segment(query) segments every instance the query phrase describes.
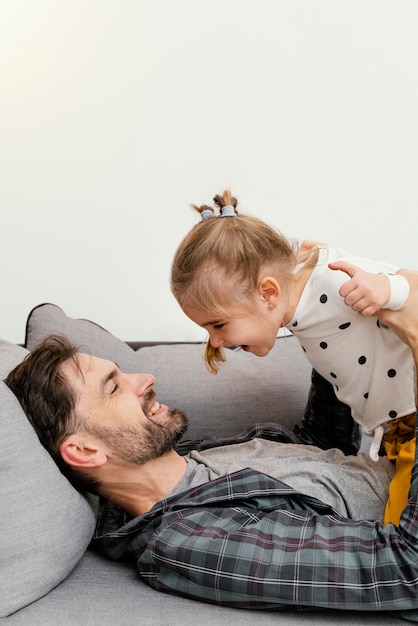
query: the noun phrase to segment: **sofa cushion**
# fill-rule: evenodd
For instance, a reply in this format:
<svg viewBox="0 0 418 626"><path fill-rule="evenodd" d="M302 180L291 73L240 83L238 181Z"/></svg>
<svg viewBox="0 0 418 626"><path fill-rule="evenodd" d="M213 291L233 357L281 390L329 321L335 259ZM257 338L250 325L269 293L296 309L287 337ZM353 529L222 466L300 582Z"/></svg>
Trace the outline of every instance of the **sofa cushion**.
<svg viewBox="0 0 418 626"><path fill-rule="evenodd" d="M52 304L42 304L32 310L27 321L26 347L30 349L45 335L52 332L63 334L87 352L116 361L124 372L150 372L157 378L155 387L160 402L182 409L187 413L191 424L186 437L193 439L209 439L232 436L259 422L279 422L291 429L303 416L310 383L311 368L296 339L292 336L280 337L272 351L263 359L241 351L227 350L227 362L222 365L219 373L215 376L207 371L204 360L204 345L193 343L155 345L143 347L136 351L97 324L87 320L69 318L60 307Z"/></svg>
<svg viewBox="0 0 418 626"><path fill-rule="evenodd" d="M6 616L38 599L64 580L81 558L94 532L95 515L87 500L77 493L60 472L48 454L41 445L34 431L15 397L3 381L8 372L24 358L26 350L14 344L0 340L0 492L2 497L0 520L0 616Z"/></svg>

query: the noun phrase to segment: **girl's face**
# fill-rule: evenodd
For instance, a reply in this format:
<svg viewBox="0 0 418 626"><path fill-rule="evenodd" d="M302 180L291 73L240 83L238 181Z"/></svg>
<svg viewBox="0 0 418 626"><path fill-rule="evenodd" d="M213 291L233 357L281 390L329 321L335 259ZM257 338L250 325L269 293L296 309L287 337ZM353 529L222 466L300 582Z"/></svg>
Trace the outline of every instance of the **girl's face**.
<svg viewBox="0 0 418 626"><path fill-rule="evenodd" d="M222 346L228 347L239 346L245 351L250 352L257 356L266 356L274 345L278 330L280 328L282 319L278 308L270 308L268 302L262 298L257 298L254 303L254 311L244 311L240 314L235 313L222 318L211 314L204 310L188 306L183 308L186 315L194 322L209 332L211 345L215 348Z"/></svg>

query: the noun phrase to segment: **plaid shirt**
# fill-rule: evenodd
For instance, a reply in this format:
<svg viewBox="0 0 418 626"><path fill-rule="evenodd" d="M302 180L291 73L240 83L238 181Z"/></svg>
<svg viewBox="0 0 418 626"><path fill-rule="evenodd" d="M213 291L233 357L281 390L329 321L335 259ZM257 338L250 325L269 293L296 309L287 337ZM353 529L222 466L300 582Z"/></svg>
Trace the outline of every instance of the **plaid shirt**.
<svg viewBox="0 0 418 626"><path fill-rule="evenodd" d="M207 602L241 608L276 609L332 608L365 611L377 610L404 611L402 615L413 621L418 620L418 504L417 500L418 472L415 467L411 485L410 502L403 515L400 528L388 524L384 529L378 522L349 520L340 516L330 507L311 497L297 492L280 481L250 469L238 471L163 500L145 514L124 523L124 512L113 504L108 505L99 519L95 539L100 548L114 559L129 556L135 558L140 575L152 588Z"/></svg>

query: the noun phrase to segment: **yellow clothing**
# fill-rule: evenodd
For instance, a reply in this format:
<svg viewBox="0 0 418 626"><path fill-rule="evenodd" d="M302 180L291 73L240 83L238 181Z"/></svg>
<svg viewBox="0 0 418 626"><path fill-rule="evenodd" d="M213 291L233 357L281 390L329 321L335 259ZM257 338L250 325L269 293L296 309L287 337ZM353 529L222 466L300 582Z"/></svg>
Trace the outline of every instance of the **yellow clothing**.
<svg viewBox="0 0 418 626"><path fill-rule="evenodd" d="M389 486L389 495L384 518L384 524L391 522L398 525L403 510L407 504L413 465L414 465L416 440L415 437L416 415L412 414L395 420L390 424L391 428L389 432L384 435L387 458L395 462L395 474Z"/></svg>

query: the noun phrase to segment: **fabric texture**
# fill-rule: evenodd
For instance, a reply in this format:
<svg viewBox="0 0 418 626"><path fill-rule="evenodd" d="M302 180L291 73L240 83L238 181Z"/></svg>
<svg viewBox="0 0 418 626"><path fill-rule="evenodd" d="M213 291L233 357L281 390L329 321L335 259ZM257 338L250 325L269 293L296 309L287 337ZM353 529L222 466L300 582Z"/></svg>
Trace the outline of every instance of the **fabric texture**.
<svg viewBox="0 0 418 626"><path fill-rule="evenodd" d="M340 286L347 281L347 274L327 268L329 262L343 259L371 272L395 272L397 267L357 257L343 251L328 247L320 250L320 258L303 291L292 320L287 324L300 343L308 359L317 372L333 385L337 398L350 406L353 417L363 428L365 434L373 434L377 426L387 423L396 418L415 413L415 384L414 363L411 350L392 330L382 324L373 316L363 316L346 305L339 294Z"/></svg>
<svg viewBox="0 0 418 626"><path fill-rule="evenodd" d="M385 443L387 456L390 460L395 462L396 472L389 489L389 496L384 519L384 523L392 522L398 525L403 510L407 504L409 489L416 451L416 439L414 436L416 429L416 416L410 416L407 418L400 418L391 423L391 429L385 436Z"/></svg>
<svg viewBox="0 0 418 626"><path fill-rule="evenodd" d="M294 427L294 432L301 443L318 446L323 449L337 448L341 450L347 455L355 455L359 451L361 442L361 427L353 420L350 407L337 398L332 384L325 379L313 368L311 378L311 385L303 419L301 424Z"/></svg>
<svg viewBox="0 0 418 626"><path fill-rule="evenodd" d="M299 444L295 445L267 440L258 437L248 442L200 451L193 450L187 455L188 461L187 471L175 489L176 493L239 470L249 467L279 479L301 493L306 493L331 506L342 516L354 519L374 519L383 522L389 484L393 476L395 466L386 458L382 458L379 463L374 463L366 453L353 457L347 457L339 449L322 450L313 446Z"/></svg>
<svg viewBox="0 0 418 626"><path fill-rule="evenodd" d="M391 524L384 528L375 521L351 521L340 516L330 507L310 496L296 491L278 480L254 470L241 470L159 502L147 513L124 523L124 511L111 504L100 516L95 538L97 545L115 560L127 556L136 560L138 570L144 581L155 589L225 606L265 609L296 608L300 610L316 607L364 611L384 610L403 611L403 616L412 621L418 621L418 596L417 591L418 569L418 468L415 462L408 508L403 512L400 529Z"/></svg>
<svg viewBox="0 0 418 626"><path fill-rule="evenodd" d="M14 395L2 381L9 371L25 357L26 350L16 345L0 340L0 483L1 503L0 526L0 616L6 616L38 599L64 580L80 559L91 540L94 530L96 517L90 504L65 479L41 444Z"/></svg>
<svg viewBox="0 0 418 626"><path fill-rule="evenodd" d="M276 612L229 608L201 602L194 602L180 596L157 592L141 580L132 561L120 561L116 563L105 555L89 549L80 562L65 581L39 600L7 618L0 618L4 626L191 626L223 626L227 625L252 626L257 623L263 626L334 626L340 624L355 626L402 626L402 622L383 612L366 613L350 611L314 611L302 614L296 611Z"/></svg>
<svg viewBox="0 0 418 626"><path fill-rule="evenodd" d="M260 422L278 422L292 430L293 426L302 419L310 385L311 367L307 359L300 360L301 348L292 336L280 337L270 354L263 358L242 352L229 351L227 361L216 376L207 371L204 361L204 344L155 345L134 350L100 326L88 320L69 318L60 307L52 304L44 304L34 308L27 319L26 346L29 350L47 334L53 332L63 334L87 352L99 357L115 360L124 372L148 372L156 377L156 391L160 401L171 407L183 409L189 418L190 424L187 434L187 438L208 440L232 436Z"/></svg>

